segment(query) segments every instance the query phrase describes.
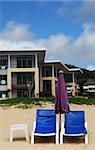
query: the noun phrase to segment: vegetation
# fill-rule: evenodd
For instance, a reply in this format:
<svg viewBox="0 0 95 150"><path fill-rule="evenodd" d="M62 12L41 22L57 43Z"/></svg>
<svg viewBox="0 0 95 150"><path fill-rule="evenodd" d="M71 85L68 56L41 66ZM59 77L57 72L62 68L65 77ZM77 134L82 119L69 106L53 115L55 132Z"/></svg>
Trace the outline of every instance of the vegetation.
<svg viewBox="0 0 95 150"><path fill-rule="evenodd" d="M0 100L0 106L3 107L14 106L18 108L24 108L22 109L31 108L35 106L42 106L42 102L43 103L49 102L54 103L55 99L53 98L11 98L13 99Z"/></svg>
<svg viewBox="0 0 95 150"><path fill-rule="evenodd" d="M74 98L69 98L69 103L72 104L76 104L83 105L81 104L91 105L95 105L95 98L81 97L76 97Z"/></svg>
<svg viewBox="0 0 95 150"><path fill-rule="evenodd" d="M48 98L44 97L40 97L42 98L15 98L3 100L0 100L0 105L1 107L5 107L14 106L18 108L24 108L22 109L31 108L37 106L43 107L42 106L42 104L50 103L54 104L55 100L55 98L53 97ZM91 105L95 105L95 98L80 97L75 97L77 98L69 98L69 103L72 104L76 104L83 105L81 104Z"/></svg>

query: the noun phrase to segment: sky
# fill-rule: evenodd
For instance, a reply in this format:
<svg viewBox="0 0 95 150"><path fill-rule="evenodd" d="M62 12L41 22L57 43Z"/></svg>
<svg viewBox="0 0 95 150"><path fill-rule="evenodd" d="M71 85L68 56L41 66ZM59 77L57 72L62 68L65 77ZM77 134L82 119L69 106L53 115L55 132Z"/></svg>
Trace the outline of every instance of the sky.
<svg viewBox="0 0 95 150"><path fill-rule="evenodd" d="M34 0L36 1L30 0L0 0L0 50L4 50L9 49L9 50L14 49L18 50L19 49L46 49L46 55L45 59L48 60L61 60L59 61L65 64L70 64L74 65L78 67L85 68L91 70L95 69L95 0Z"/></svg>

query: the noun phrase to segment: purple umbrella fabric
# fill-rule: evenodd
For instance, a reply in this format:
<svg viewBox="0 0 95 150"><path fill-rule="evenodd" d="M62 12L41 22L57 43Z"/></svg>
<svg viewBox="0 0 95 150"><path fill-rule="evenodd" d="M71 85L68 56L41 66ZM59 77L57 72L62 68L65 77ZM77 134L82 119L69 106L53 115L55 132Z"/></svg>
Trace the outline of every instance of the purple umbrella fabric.
<svg viewBox="0 0 95 150"><path fill-rule="evenodd" d="M58 80L56 90L56 97L55 108L55 112L56 114L60 113L61 114L69 112L70 108L69 110L69 104L68 100L67 91L64 78L64 74L63 71L60 71L58 74Z"/></svg>

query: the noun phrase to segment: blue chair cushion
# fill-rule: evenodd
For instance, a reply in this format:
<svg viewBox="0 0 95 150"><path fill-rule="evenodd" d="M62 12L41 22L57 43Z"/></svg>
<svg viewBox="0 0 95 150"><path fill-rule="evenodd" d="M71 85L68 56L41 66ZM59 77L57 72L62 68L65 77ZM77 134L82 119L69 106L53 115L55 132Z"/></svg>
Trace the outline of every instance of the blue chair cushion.
<svg viewBox="0 0 95 150"><path fill-rule="evenodd" d="M67 127L65 130L65 134L87 134L87 131L85 127Z"/></svg>
<svg viewBox="0 0 95 150"><path fill-rule="evenodd" d="M52 133L56 133L56 115L54 111L55 110L45 110L41 109L43 110L37 110L36 119L36 126L35 133L45 134Z"/></svg>
<svg viewBox="0 0 95 150"><path fill-rule="evenodd" d="M42 117L49 116L47 117L54 116L55 116L55 112L52 110L39 110L38 113L39 116L44 116Z"/></svg>
<svg viewBox="0 0 95 150"><path fill-rule="evenodd" d="M70 111L69 113L65 114L65 126L64 124L65 130L65 134L83 134L81 133L86 134L87 134L87 131L85 127L85 120L84 111Z"/></svg>

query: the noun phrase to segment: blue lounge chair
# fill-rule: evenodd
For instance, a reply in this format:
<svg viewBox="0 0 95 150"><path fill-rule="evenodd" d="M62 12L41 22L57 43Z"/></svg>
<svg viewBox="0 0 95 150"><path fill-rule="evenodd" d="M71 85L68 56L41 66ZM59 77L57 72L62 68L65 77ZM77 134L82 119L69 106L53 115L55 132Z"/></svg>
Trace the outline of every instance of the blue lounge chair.
<svg viewBox="0 0 95 150"><path fill-rule="evenodd" d="M63 142L63 136L85 136L85 144L88 144L88 135L87 126L87 122L85 122L85 116L84 111L70 111L70 112L65 114L64 122L63 122L61 126L60 139L60 144L64 143Z"/></svg>
<svg viewBox="0 0 95 150"><path fill-rule="evenodd" d="M34 144L35 140L35 136L44 136L42 137L49 136L55 136L55 140L57 145L59 141L58 136L59 133L58 124L56 121L56 115L54 110L50 109L51 110L45 109L39 109L38 111L37 109L36 116L36 122L34 122L33 126L33 130L31 134L31 144Z"/></svg>

